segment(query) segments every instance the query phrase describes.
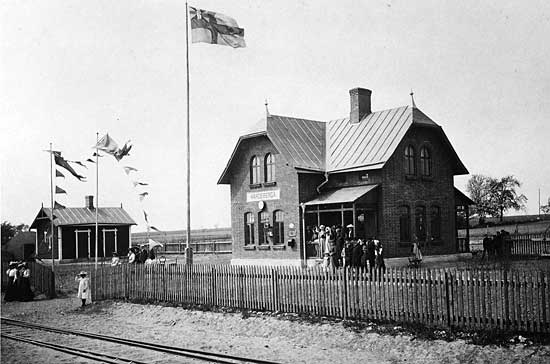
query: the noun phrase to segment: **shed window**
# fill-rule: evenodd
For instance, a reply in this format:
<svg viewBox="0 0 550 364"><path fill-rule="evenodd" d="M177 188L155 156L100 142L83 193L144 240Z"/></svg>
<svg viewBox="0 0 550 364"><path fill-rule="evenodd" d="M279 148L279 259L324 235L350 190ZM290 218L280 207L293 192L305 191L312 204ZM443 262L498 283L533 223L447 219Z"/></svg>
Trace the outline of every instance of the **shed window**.
<svg viewBox="0 0 550 364"><path fill-rule="evenodd" d="M422 147L420 151L420 167L422 176L431 176L432 172L431 167L431 165L432 167L430 150L426 147Z"/></svg>
<svg viewBox="0 0 550 364"><path fill-rule="evenodd" d="M256 184L260 183L260 160L257 156L253 156L251 159L250 164L250 183L252 184Z"/></svg>
<svg viewBox="0 0 550 364"><path fill-rule="evenodd" d="M426 210L424 206L418 206L415 210L415 217L416 237L417 237L419 241L425 241L426 239Z"/></svg>
<svg viewBox="0 0 550 364"><path fill-rule="evenodd" d="M269 242L268 235L271 231L269 223L269 214L266 212L260 212L259 215L259 234L258 238L259 238L258 244L261 245L268 244Z"/></svg>
<svg viewBox="0 0 550 364"><path fill-rule="evenodd" d="M275 171L274 158L273 154L269 153L265 156L264 173L264 178L266 183L275 181Z"/></svg>
<svg viewBox="0 0 550 364"><path fill-rule="evenodd" d="M431 209L431 221L430 225L431 229L431 234L432 238L436 240L440 240L441 238L441 210L439 206L432 206Z"/></svg>
<svg viewBox="0 0 550 364"><path fill-rule="evenodd" d="M410 208L407 206L402 206L400 209L400 241L403 242L410 242L411 240L411 223Z"/></svg>
<svg viewBox="0 0 550 364"><path fill-rule="evenodd" d="M284 237L285 239L284 230L284 214L282 210L276 210L273 214L273 219L274 223L273 224L273 243L276 244L284 244Z"/></svg>
<svg viewBox="0 0 550 364"><path fill-rule="evenodd" d="M245 245L253 245L254 243L254 216L251 212L247 212L244 216L244 220L245 240Z"/></svg>
<svg viewBox="0 0 550 364"><path fill-rule="evenodd" d="M407 175L415 175L416 173L415 152L414 148L411 144L405 148L405 155L404 153L405 161L405 171Z"/></svg>

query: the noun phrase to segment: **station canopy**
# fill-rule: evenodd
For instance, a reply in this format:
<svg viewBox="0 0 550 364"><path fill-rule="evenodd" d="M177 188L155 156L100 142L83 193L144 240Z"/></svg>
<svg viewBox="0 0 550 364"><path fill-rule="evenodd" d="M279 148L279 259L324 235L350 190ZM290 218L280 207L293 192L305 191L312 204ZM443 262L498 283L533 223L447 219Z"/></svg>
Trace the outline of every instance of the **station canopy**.
<svg viewBox="0 0 550 364"><path fill-rule="evenodd" d="M316 197L316 198L304 203L307 206L328 204L343 203L348 203L356 201L379 186L378 184L373 184L371 185L366 185L349 187L345 187L337 189L329 190Z"/></svg>

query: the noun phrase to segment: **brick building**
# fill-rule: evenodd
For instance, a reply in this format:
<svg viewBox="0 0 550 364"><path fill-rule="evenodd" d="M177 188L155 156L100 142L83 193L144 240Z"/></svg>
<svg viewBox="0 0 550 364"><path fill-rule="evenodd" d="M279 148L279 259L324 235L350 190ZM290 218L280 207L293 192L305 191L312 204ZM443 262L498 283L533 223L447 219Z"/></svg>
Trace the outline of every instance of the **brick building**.
<svg viewBox="0 0 550 364"><path fill-rule="evenodd" d="M414 105L373 112L371 108L371 90L358 88L350 90L351 114L346 118L324 122L268 114L260 130L240 137L218 183L231 185L233 249L232 264L301 264L306 259L316 258L309 242L310 228L314 226L350 226L351 234L358 238L375 237L383 242L387 257L405 256L410 253L412 239L416 235L425 249L425 254L445 254L458 252L456 221L457 209L467 213L470 200L453 186L453 176L468 173L442 129Z"/></svg>
<svg viewBox="0 0 550 364"><path fill-rule="evenodd" d="M93 196L86 196L85 207L78 208L68 207L54 209L54 226L53 247L54 259L60 260L93 260L95 256L95 219L96 209L93 204ZM103 207L97 208L98 220L98 257L102 258L111 257L114 251L119 255L126 255L131 244L131 226L136 224L126 211L122 207ZM40 259L48 259L52 257L51 246L51 229L52 209L42 207L30 227L36 231L35 252Z"/></svg>

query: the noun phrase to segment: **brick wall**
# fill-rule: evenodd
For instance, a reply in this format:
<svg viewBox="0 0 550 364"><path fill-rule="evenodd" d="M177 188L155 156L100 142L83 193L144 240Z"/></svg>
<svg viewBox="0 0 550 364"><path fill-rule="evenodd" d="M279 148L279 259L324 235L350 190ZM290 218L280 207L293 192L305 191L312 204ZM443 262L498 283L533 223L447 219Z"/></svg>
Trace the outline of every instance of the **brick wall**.
<svg viewBox="0 0 550 364"><path fill-rule="evenodd" d="M298 172L280 155L266 136L259 136L255 138L244 140L234 157L233 168L231 172L231 207L233 242L233 259L300 259L300 218L298 194ZM246 202L246 196L248 192L257 192L280 189L280 200L266 200L264 210L269 213L270 222L273 226L273 212L281 209L284 213L284 245L276 247L270 244L260 249L258 245L258 202ZM264 158L267 153L272 153L275 158L275 186L251 188L250 183L250 176L249 163L254 154L261 159L261 181L264 181ZM256 244L253 249L245 249L244 242L244 216L246 212L252 212L255 218L254 235ZM289 233L289 223L295 224L296 234L294 247L290 247L287 243L290 238Z"/></svg>
<svg viewBox="0 0 550 364"><path fill-rule="evenodd" d="M427 236L431 235L430 223L431 219L430 210L431 206L439 206L441 210L441 241L436 244L428 245L423 254L443 254L455 252L455 203L452 167L450 163L452 157L449 148L442 143L439 132L432 128L414 126L408 131L396 150L383 169L384 179L381 191L382 196L380 203L381 218L380 222L382 226L380 239L384 243L386 256L401 256L406 255L410 252L411 244L400 242L400 232L399 227L400 207L404 205L409 206L411 213L410 221L411 227L411 237L415 232L415 216L414 211L417 206L424 206L426 210L426 220ZM416 176L412 178L406 178L404 163L404 150L407 145L412 145L415 149L416 154L417 170ZM431 150L432 168L432 178L422 178L420 174L420 148L425 145Z"/></svg>

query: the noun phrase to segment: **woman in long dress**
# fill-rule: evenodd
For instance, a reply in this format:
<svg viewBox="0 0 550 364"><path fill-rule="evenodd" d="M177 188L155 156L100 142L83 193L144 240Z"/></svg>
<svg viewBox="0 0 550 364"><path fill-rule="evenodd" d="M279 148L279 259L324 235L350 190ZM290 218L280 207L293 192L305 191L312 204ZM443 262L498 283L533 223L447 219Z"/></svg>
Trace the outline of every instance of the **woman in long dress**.
<svg viewBox="0 0 550 364"><path fill-rule="evenodd" d="M19 293L21 301L32 301L34 298L34 294L31 289L30 280L30 269L26 263L20 263L18 269L19 267L19 279L18 277L19 285Z"/></svg>
<svg viewBox="0 0 550 364"><path fill-rule="evenodd" d="M10 262L6 274L8 275L8 279L5 296L4 297L4 301L8 302L11 301L15 301L19 299L18 295L19 297L17 286L18 282L17 281L19 273L17 267L17 262Z"/></svg>
<svg viewBox="0 0 550 364"><path fill-rule="evenodd" d="M75 277L75 281L79 282L78 290L78 294L77 295L79 299L81 299L82 304L81 307L85 307L87 300L89 305L92 302L90 282L86 272L82 271L79 274L79 276Z"/></svg>

